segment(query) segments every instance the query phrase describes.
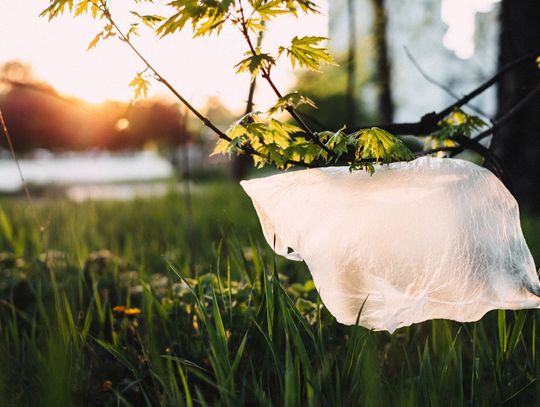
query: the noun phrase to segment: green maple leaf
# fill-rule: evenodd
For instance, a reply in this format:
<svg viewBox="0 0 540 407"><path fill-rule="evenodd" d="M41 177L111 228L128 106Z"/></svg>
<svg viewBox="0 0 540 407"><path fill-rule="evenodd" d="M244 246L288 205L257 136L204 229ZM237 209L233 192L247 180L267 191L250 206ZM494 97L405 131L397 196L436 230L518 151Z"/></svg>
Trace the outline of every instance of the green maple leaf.
<svg viewBox="0 0 540 407"><path fill-rule="evenodd" d="M297 92L293 92L283 96L278 99L274 105L267 112L271 115L280 112L289 108L296 108L301 105L307 105L312 107L317 108L316 104L312 100L305 96L304 96Z"/></svg>
<svg viewBox="0 0 540 407"><path fill-rule="evenodd" d="M307 36L300 38L296 36L292 39L290 48L280 47L279 52L280 54L285 52L289 58L289 59L294 69L297 65L311 70L318 71L321 64L335 64L335 61L325 48L317 46L319 43L328 38L315 36Z"/></svg>
<svg viewBox="0 0 540 407"><path fill-rule="evenodd" d="M266 70L275 64L275 60L270 54L264 53L259 53L253 54L250 50L245 54L247 57L239 62L235 67L238 73L249 71L253 77L257 76L263 68Z"/></svg>
<svg viewBox="0 0 540 407"><path fill-rule="evenodd" d="M146 98L147 97L150 85L150 82L144 77L142 72L139 72L128 85L134 89L133 96L135 100L142 98Z"/></svg>

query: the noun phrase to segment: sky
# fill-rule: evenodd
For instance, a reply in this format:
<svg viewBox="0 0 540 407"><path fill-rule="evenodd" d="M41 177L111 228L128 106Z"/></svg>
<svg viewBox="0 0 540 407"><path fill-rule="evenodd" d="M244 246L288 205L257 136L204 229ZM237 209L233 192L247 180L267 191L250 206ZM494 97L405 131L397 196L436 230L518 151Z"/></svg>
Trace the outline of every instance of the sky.
<svg viewBox="0 0 540 407"><path fill-rule="evenodd" d="M30 65L35 76L49 83L64 95L78 97L96 104L108 99L129 100L133 92L128 85L136 72L144 69L144 65L138 60L125 44L115 38L99 43L96 48L86 52L88 44L101 28L101 23L86 16L75 18L65 15L50 22L38 15L48 4L48 0L1 0L0 13L0 36L3 40L0 49L0 64L10 60L16 60ZM150 30L143 26L140 37L134 37L135 44L165 78L169 80L185 97L199 107L204 105L208 97L219 97L231 110L240 111L245 106L250 78L248 74L236 75L234 65L242 59L246 46L243 38L237 29L225 28L219 36L193 39L190 30L159 40ZM328 36L328 28L325 1L319 1L323 14L304 16L300 25L294 17L282 17L270 26L263 44L263 49L274 50L280 45L287 45L293 36L313 35ZM155 5L136 6L134 1L111 1L111 9L113 16L122 27L129 28L131 17L128 10L140 10L144 13L171 15L171 9L166 6L167 1L157 1ZM273 72L273 78L281 89L286 89L294 83L293 71L287 61L283 61ZM262 108L270 106L275 97L267 85L262 82L258 87L255 101ZM160 83L153 83L150 96L169 96L168 92Z"/></svg>
<svg viewBox="0 0 540 407"><path fill-rule="evenodd" d="M444 46L454 52L456 56L462 59L469 59L474 55L475 47L474 34L475 36L475 18L477 13L485 13L491 11L495 5L499 0L441 0L441 17L443 21L448 27L447 31L443 39Z"/></svg>
<svg viewBox="0 0 540 407"><path fill-rule="evenodd" d="M64 95L78 97L96 104L107 99L130 100L132 92L128 85L136 72L145 67L122 42L114 38L98 44L97 48L86 51L88 44L101 28L100 21L94 21L88 16L76 18L66 15L52 21L39 17L40 11L48 5L48 0L1 0L0 13L0 64L10 60L17 60L30 65L36 77L49 83ZM141 36L134 39L136 46L181 93L196 106L200 108L205 104L208 97L218 97L233 111L240 112L245 105L250 78L247 74L236 75L234 65L241 60L246 47L244 40L237 30L229 27L224 29L219 37L193 38L188 30L160 40L144 25L141 29ZM442 0L442 21L448 25L448 30L442 43L462 59L470 58L474 52L474 19L476 13L488 11L497 0ZM262 48L273 51L280 45L287 44L293 36L313 35L328 36L327 3L323 0L318 0L322 14L301 17L301 22L293 17L280 17L269 27ZM129 27L131 16L128 10L144 7L143 13L170 15L170 8L165 5L168 1L157 0L154 5L135 6L133 1L111 1L112 14L122 27ZM287 61L282 61L273 72L273 77L279 88L285 90L295 82L292 70ZM259 83L255 100L260 110L270 106L275 97L271 89L264 83ZM170 95L163 85L154 83L150 95L164 97Z"/></svg>

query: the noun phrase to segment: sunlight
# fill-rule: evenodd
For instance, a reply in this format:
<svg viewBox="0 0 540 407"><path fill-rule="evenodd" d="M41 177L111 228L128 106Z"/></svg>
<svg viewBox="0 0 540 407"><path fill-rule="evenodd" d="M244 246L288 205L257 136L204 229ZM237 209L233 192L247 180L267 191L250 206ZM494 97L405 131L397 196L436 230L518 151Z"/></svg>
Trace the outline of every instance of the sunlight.
<svg viewBox="0 0 540 407"><path fill-rule="evenodd" d="M448 29L443 38L443 43L447 49L454 51L457 57L464 59L469 59L474 55L475 49L475 19L477 13L485 13L491 11L496 3L501 0L442 0L441 5L441 16Z"/></svg>
<svg viewBox="0 0 540 407"><path fill-rule="evenodd" d="M34 74L37 78L48 82L60 92L66 95L78 97L92 103L100 103L107 99L130 100L133 91L127 86L136 72L145 68L124 44L114 38L99 44L94 50L86 51L88 44L101 27L99 23L86 16L75 19L69 16L64 16L50 23L37 15L45 6L45 2L8 0L0 16L0 37L11 38L0 47L0 63L17 60L31 65ZM220 36L193 39L188 31L159 41L147 27L140 27L141 36L133 39L136 44L164 77L168 78L175 87L198 107L202 107L210 96L218 97L232 110L241 111L245 104L250 79L248 75L236 75L234 65L241 59L246 48L242 35L233 28L225 28ZM262 47L273 51L296 35L328 35L327 16L323 15L303 17L301 26L293 17L282 17L270 27ZM284 61L274 71L273 77L283 91L294 83L294 79L290 65ZM112 11L121 27L129 27L130 20L129 5L113 3ZM271 90L263 83L257 88L256 103L267 106L275 97ZM169 15L168 7L161 4L143 6L147 13ZM149 96L170 97L168 91L158 83L154 83ZM321 1L322 12L326 12L326 3Z"/></svg>

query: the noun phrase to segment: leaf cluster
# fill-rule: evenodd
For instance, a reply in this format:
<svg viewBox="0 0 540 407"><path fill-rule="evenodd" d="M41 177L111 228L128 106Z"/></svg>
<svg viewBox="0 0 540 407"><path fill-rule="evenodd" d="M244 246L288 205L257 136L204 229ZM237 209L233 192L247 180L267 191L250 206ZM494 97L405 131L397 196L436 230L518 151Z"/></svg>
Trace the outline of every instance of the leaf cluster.
<svg viewBox="0 0 540 407"><path fill-rule="evenodd" d="M440 140L451 139L456 136L459 135L470 137L476 132L488 125L483 120L476 116L467 114L462 110L457 107L454 111L438 123L440 129L430 134L430 137Z"/></svg>
<svg viewBox="0 0 540 407"><path fill-rule="evenodd" d="M320 135L327 139L326 145L341 158L345 156L349 165L351 170L355 170L364 169L372 175L374 172L374 164L388 164L397 161L408 161L415 158L410 150L400 139L383 129L376 127L362 129L347 135L343 128L334 133L330 132L325 132Z"/></svg>
<svg viewBox="0 0 540 407"><path fill-rule="evenodd" d="M315 134L323 142L323 146L317 144L310 140L302 129L297 126L281 122L266 114L258 112L246 115L232 125L227 132L227 136L232 140L219 140L213 154L242 154L249 149L255 150L257 154L252 154L255 166L260 168L266 165L273 165L279 168L285 169L298 162L311 165L348 164L351 170L357 170L364 169L371 174L374 172L374 164L387 164L397 161L407 161L413 159L413 154L401 140L384 130L376 127L357 131L352 133L347 133L344 128L334 132L327 131ZM327 153L326 147L332 154Z"/></svg>
<svg viewBox="0 0 540 407"><path fill-rule="evenodd" d="M467 114L462 110L456 107L450 114L438 123L439 129L427 136L425 144L427 148L453 147L457 145L454 139L457 136L464 136L469 138L487 125L483 120L476 116Z"/></svg>
<svg viewBox="0 0 540 407"><path fill-rule="evenodd" d="M281 95L270 80L270 72L281 56L286 57L292 66L319 72L321 64L334 64L333 58L324 47L325 37L315 36L293 37L289 43L269 52L253 46L250 35L265 30L267 22L281 15L292 15L298 17L299 13L319 13L316 4L309 0L227 0L172 0L168 4L174 12L168 17L131 11L131 15L136 18L126 33L120 32L111 17L107 3L103 0L52 0L42 14L52 19L67 10L76 17L88 13L95 19L101 18L108 22L89 44L89 49L95 47L99 41L117 35L133 47L129 36L138 34L139 22L149 27L159 36L171 35L187 27L191 27L194 37L214 34L219 34L225 23L231 24L237 28L246 40L248 48L244 58L236 65L237 73L248 72L254 77L261 75L275 88L278 98L274 105L266 112L251 113L237 120L220 139L213 153L240 154L246 153L252 155L255 166L273 165L279 168L287 168L296 164L306 166L334 164L347 164L352 169L365 169L373 174L373 164L412 159L412 154L398 138L379 128L364 129L348 134L342 129L336 132L313 133L301 120L295 110L300 104L316 108L313 101L297 92ZM145 70L137 73L129 85L134 88L134 99L145 98L149 90L148 69L157 76L154 69L143 59L147 65ZM300 126L278 120L275 116L285 111L289 112ZM465 120L460 126L476 126L477 121ZM137 4L154 0L133 0Z"/></svg>

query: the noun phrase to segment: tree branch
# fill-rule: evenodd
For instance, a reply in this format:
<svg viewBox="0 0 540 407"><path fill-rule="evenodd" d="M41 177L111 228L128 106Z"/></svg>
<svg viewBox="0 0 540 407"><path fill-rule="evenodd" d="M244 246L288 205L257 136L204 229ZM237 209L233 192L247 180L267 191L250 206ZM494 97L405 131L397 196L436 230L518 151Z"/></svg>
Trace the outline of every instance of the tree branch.
<svg viewBox="0 0 540 407"><path fill-rule="evenodd" d="M403 135L424 136L434 131L438 128L438 122L450 114L453 110L466 104L471 100L498 82L503 76L524 64L532 62L535 63L536 58L540 53L540 49L534 52L529 53L517 59L500 70L494 75L469 93L439 112L432 112L424 115L419 122L405 123L384 123L373 125L360 127L360 128L371 127L378 127L388 131L395 135Z"/></svg>
<svg viewBox="0 0 540 407"><path fill-rule="evenodd" d="M310 139L324 151L335 159L338 159L338 155L326 146L300 117L292 106L287 106L286 110L306 133ZM240 30L248 45L253 56L258 55L257 51L252 42L247 27L247 21L245 17L243 6L241 1L239 1L240 9L239 7L240 15ZM270 70L263 67L261 69L262 74L261 75L268 83L278 98L282 98L282 95L273 81L270 76Z"/></svg>
<svg viewBox="0 0 540 407"><path fill-rule="evenodd" d="M146 66L154 75L156 79L167 87L181 103L185 105L203 124L217 134L219 138L223 139L229 142L233 140L216 126L212 122L185 99L174 87L171 83L167 81L145 57L141 53L119 27L113 18L106 3L102 0L100 3L100 8L103 14L119 35L121 40L127 44L135 54ZM266 157L263 154L248 145L239 146L239 149L248 154L262 157ZM311 167L311 165L302 161L291 160L287 160L286 164L296 165L306 167Z"/></svg>
<svg viewBox="0 0 540 407"><path fill-rule="evenodd" d="M460 97L449 88L449 87L430 76L420 65L412 54L405 45L403 48L406 55L410 61L426 81L436 86L442 90L453 98L459 101ZM477 107L469 104L468 107L477 113L485 117L489 116L486 114Z"/></svg>
<svg viewBox="0 0 540 407"><path fill-rule="evenodd" d="M512 106L512 107L499 117L492 122L494 122L493 126L480 133L472 139L477 142L492 134L495 130L498 127L508 120L521 109L540 92L540 83L532 89L518 102Z"/></svg>

